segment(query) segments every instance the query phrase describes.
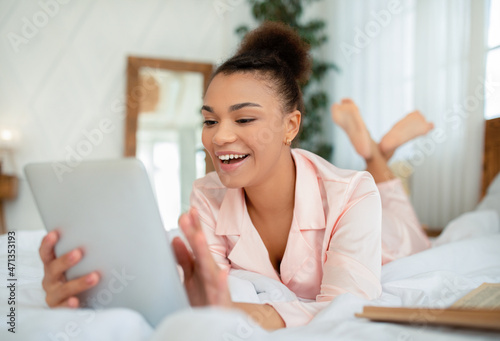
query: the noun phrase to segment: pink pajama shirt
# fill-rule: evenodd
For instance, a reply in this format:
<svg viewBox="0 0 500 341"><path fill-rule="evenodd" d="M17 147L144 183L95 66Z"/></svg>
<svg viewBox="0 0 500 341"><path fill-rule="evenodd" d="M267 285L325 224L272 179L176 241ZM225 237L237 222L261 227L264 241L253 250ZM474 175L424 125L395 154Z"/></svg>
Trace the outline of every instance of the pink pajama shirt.
<svg viewBox="0 0 500 341"><path fill-rule="evenodd" d="M370 173L339 169L317 155L298 149L292 149L296 170L295 206L286 248L278 274L271 264L267 250L248 214L244 197L243 189L227 189L220 181L215 172L195 181L190 204L197 209L206 238L215 261L224 269L241 269L258 273L282 282L301 299L296 301L270 303L285 321L287 327L307 324L316 314L340 294L349 293L368 299L377 298L381 293L380 275L382 261L386 262L421 250L428 247L428 241L399 182L395 180L383 184L378 189Z"/></svg>

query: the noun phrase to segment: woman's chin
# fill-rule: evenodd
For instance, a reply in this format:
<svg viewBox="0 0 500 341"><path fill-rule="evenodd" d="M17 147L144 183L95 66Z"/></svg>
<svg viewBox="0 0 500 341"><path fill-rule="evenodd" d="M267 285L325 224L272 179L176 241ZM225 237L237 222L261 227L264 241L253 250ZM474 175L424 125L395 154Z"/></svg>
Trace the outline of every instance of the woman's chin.
<svg viewBox="0 0 500 341"><path fill-rule="evenodd" d="M243 187L237 179L234 178L236 177L230 176L224 173L218 172L218 175L221 182L225 187L230 188L239 188Z"/></svg>
<svg viewBox="0 0 500 341"><path fill-rule="evenodd" d="M221 182L225 187L230 188L241 188L245 186L245 182L243 181L242 181L241 177L234 175L230 175L225 172L224 172L219 169L216 170L216 171L219 178Z"/></svg>
<svg viewBox="0 0 500 341"><path fill-rule="evenodd" d="M228 163L224 163L219 161L219 163L215 165L215 169L218 175L220 180L225 187L230 188L240 188L245 187L246 183L246 174L248 174L250 164L249 162L250 156L235 162L232 160Z"/></svg>

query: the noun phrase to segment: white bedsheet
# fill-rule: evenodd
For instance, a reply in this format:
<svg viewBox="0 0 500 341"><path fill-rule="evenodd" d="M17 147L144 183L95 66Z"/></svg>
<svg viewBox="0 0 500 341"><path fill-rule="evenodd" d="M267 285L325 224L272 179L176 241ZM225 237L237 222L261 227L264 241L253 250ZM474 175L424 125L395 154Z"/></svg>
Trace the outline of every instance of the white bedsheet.
<svg viewBox="0 0 500 341"><path fill-rule="evenodd" d="M354 313L361 311L364 305L397 306L446 307L483 282L500 282L500 206L500 190L497 190L479 205L477 210L461 216L448 226L439 238L433 241L433 248L411 256L391 262L382 268L382 283L383 293L380 298L369 302L346 293L338 297L306 326L280 330L270 333L261 329L242 313L214 308L190 309L169 316L154 330L148 325L140 314L128 309L117 309L96 311L85 309L48 309L45 304L41 281L43 274L43 267L38 255L38 248L44 232L17 231L16 236L17 242L16 275L17 281L15 334L8 332L8 298L7 235L0 236L0 340L121 340L126 341L153 340L334 340L392 340L405 341L428 340L500 340L500 333L419 325L414 326L372 322L354 317ZM233 271L230 277L230 286L233 299L238 301L263 302L279 297L283 300L293 300L296 296L280 283L260 275L243 271ZM500 175L495 182L500 189Z"/></svg>
<svg viewBox="0 0 500 341"><path fill-rule="evenodd" d="M382 323L375 323L354 317L354 313L362 310L363 305L445 307L484 282L500 282L500 237L498 233L451 242L384 265L382 273L383 293L380 298L370 302L348 294L338 297L307 326L287 329L269 333L254 325L249 318L236 312L212 308L197 309L181 312L166 318L155 331L134 311L123 309L96 311L87 310L51 309L46 308L40 281L44 272L37 251L43 232L18 232L17 286L17 299L16 334L7 332L7 299L6 238L2 235L0 242L0 278L2 285L0 303L1 325L0 340L305 340L460 340L485 340L500 339L500 334L452 328L423 326L410 326ZM230 282L233 298L240 301L261 302L278 296L285 300L291 300L296 296L280 283L256 274L240 271L231 273ZM276 290L281 291L285 295L276 295Z"/></svg>

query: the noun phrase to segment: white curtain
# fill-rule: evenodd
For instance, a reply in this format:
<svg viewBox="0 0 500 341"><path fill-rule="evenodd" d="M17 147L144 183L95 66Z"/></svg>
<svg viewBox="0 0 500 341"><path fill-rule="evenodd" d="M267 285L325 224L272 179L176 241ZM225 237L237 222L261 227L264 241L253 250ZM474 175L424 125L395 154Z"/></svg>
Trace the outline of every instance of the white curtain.
<svg viewBox="0 0 500 341"><path fill-rule="evenodd" d="M339 65L342 73L331 76L327 84L332 88L333 100L337 101L344 97L351 97L357 102L373 138L378 141L395 122L414 109L419 109L436 127L433 133L409 143L399 150L395 157L413 169L411 177L411 199L422 223L439 228L461 213L472 209L477 203L479 194L483 137L485 22L486 0L440 0L384 1L336 0L332 2L326 2L324 10L328 24L329 44L323 53ZM364 162L355 153L344 133L334 126L333 131L334 152L333 163L342 168L364 169Z"/></svg>
<svg viewBox="0 0 500 341"><path fill-rule="evenodd" d="M484 113L484 93L485 25L485 2L476 0L461 1L451 0L444 1L426 0L418 0L417 5L417 29L416 40L417 52L415 60L415 103L422 111L432 113L431 118L443 133L443 142L435 145L435 150L425 157L422 163L416 167L413 179L412 199L418 213L432 226L443 226L450 220L460 214L473 208L479 199L482 164ZM416 145L415 152L419 151Z"/></svg>

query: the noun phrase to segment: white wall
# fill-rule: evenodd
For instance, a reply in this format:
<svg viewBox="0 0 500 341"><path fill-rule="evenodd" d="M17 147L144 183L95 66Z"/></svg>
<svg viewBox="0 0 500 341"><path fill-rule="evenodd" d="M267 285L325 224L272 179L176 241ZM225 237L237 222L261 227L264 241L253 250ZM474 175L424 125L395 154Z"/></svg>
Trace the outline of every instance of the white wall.
<svg viewBox="0 0 500 341"><path fill-rule="evenodd" d="M93 147L85 159L121 157L123 152L124 128L123 120L126 77L126 57L130 55L219 63L233 52L238 41L233 28L242 23L252 23L246 2L230 0L78 0L45 0L35 1L1 0L0 5L0 126L8 126L20 132L22 141L15 153L16 169L5 169L17 173L20 177L19 195L16 200L4 203L8 230L43 228L21 168L28 162L63 160L87 138L84 133L97 129L106 118L112 122L112 133L104 133L102 140Z"/></svg>
<svg viewBox="0 0 500 341"><path fill-rule="evenodd" d="M123 152L123 123L126 76L126 56L132 55L219 63L235 51L238 39L233 30L237 25L253 23L246 0L6 0L0 0L0 126L9 126L21 132L22 142L15 154L17 167L14 171L21 177L19 198L5 203L8 229L40 229L42 224L22 173L22 167L29 162L63 160L87 138L84 133L94 130L106 119L111 120L114 131L103 135L102 139L85 158L105 158L120 157ZM385 9L390 1L369 1L323 0L307 8L306 18L321 16L327 21L330 41L319 54L323 59L337 63L342 69L340 74L331 73L325 83L333 101L350 95L361 104L363 112L369 113L365 118L376 139L415 104L406 95L415 91L400 86L409 75L402 74L404 63L415 63L409 37L416 33L407 30L413 19L406 10L391 18L391 23L358 54L347 62L339 47L344 42L352 43L356 27L362 27L373 18L371 12ZM362 169L362 162L356 158L350 144L338 130L333 130L329 117L325 117L325 124L333 133L326 133L335 143L335 161L339 167ZM472 183L472 187L465 196L468 201L461 204L447 216L430 217L428 208L417 209L422 221L433 226L442 226L455 215L472 205L476 194L471 193L479 184ZM390 101L381 101L383 91L390 91ZM451 206L444 191L442 205ZM405 7L413 8L415 1L406 1ZM364 82L365 78L381 80L376 82ZM475 136L471 145L480 146ZM472 162L471 167L479 168L478 162ZM429 193L422 193L422 197L429 198ZM438 183L441 179L431 174ZM427 176L425 172L423 181L427 183Z"/></svg>

